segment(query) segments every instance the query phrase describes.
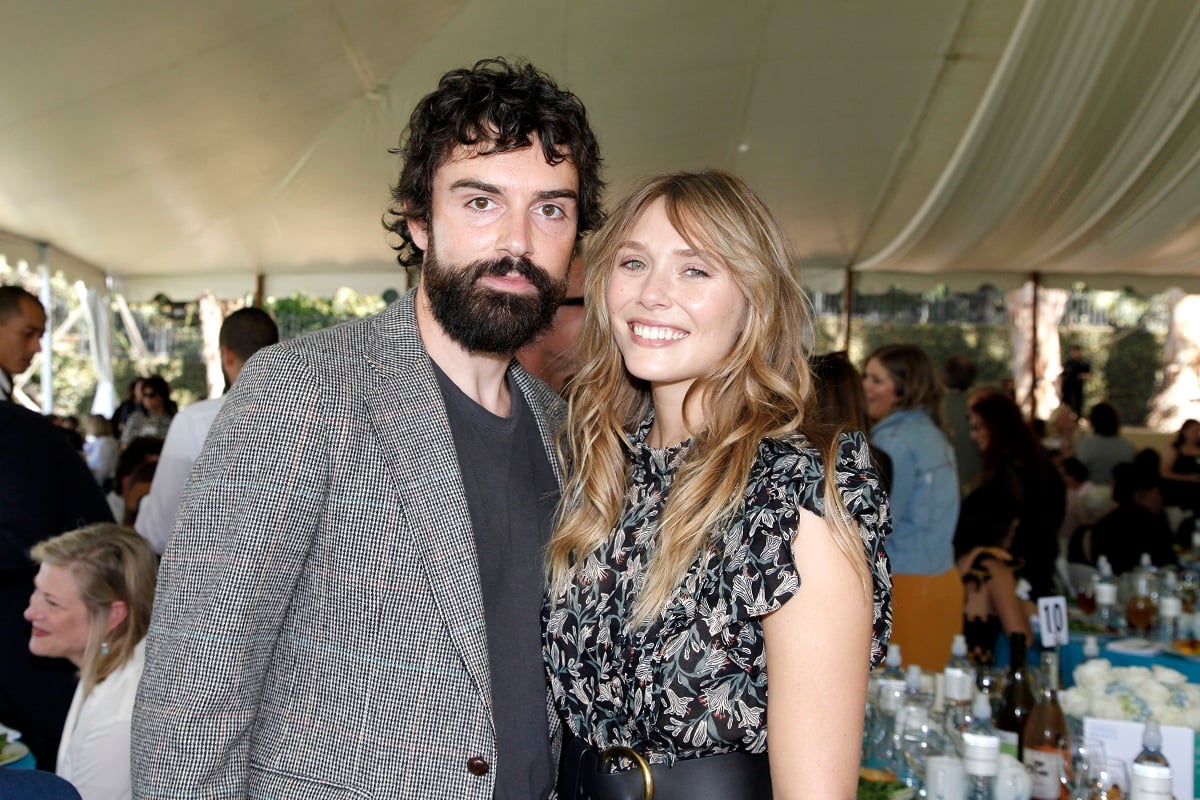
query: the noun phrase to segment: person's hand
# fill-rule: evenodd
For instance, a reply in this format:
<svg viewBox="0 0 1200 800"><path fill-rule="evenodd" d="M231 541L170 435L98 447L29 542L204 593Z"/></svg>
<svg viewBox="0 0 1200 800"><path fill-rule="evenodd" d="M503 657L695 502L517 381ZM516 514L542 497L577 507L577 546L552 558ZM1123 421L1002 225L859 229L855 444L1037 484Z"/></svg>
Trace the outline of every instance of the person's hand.
<svg viewBox="0 0 1200 800"><path fill-rule="evenodd" d="M1013 558L1007 551L999 547L983 546L976 546L969 551L958 558L955 565L960 577L966 576L971 570L972 566L977 558L984 553L990 553L998 559L1004 561L1009 561Z"/></svg>

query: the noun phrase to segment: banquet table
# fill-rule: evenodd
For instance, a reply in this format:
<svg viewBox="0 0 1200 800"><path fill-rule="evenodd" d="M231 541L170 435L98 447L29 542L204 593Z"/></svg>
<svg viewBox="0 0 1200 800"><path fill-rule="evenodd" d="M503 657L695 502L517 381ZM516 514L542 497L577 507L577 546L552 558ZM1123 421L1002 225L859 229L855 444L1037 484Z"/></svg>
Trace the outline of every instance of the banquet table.
<svg viewBox="0 0 1200 800"><path fill-rule="evenodd" d="M1151 667L1158 665L1175 670L1186 676L1188 682L1200 684L1200 657L1191 657L1178 655L1166 651L1150 654L1133 653L1109 647L1110 643L1120 640L1115 637L1098 637L1100 646L1100 658L1106 659L1115 666L1125 667L1134 666ZM1072 633L1068 644L1060 648L1060 657L1062 684L1063 688L1068 688L1074 685L1074 669L1084 661L1083 646L1087 635Z"/></svg>

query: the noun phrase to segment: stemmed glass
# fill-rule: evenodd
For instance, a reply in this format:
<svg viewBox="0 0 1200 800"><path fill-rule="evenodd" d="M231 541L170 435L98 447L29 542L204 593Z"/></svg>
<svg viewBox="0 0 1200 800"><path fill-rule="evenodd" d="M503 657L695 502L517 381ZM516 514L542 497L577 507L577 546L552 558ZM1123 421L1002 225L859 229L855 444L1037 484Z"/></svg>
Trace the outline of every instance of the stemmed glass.
<svg viewBox="0 0 1200 800"><path fill-rule="evenodd" d="M1071 736L1065 748L1062 780L1069 792L1070 800L1094 800L1102 790L1107 761L1103 743L1096 739L1077 736Z"/></svg>
<svg viewBox="0 0 1200 800"><path fill-rule="evenodd" d="M1108 758L1100 775L1100 787L1099 792L1096 796L1096 800L1120 800L1128 797L1129 789L1129 784L1125 762L1120 759Z"/></svg>

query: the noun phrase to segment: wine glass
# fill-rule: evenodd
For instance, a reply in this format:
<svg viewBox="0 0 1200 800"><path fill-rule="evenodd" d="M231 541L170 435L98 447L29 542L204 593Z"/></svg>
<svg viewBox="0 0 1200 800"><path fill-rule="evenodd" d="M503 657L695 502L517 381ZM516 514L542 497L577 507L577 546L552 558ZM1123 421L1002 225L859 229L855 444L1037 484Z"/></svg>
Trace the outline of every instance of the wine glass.
<svg viewBox="0 0 1200 800"><path fill-rule="evenodd" d="M991 665L978 667L976 674L976 682L978 690L983 694L987 696L993 712L993 719L998 712L999 699L1003 691L1005 680L1005 671L1001 668Z"/></svg>
<svg viewBox="0 0 1200 800"><path fill-rule="evenodd" d="M1097 739L1079 736L1071 736L1065 747L1063 768L1061 772L1062 781L1068 790L1071 800L1091 800L1100 791L1107 762L1103 743Z"/></svg>
<svg viewBox="0 0 1200 800"><path fill-rule="evenodd" d="M1136 594L1130 597L1127 603L1125 611L1126 619L1129 627L1143 638L1147 637L1156 623L1157 615L1157 607L1150 595Z"/></svg>
<svg viewBox="0 0 1200 800"><path fill-rule="evenodd" d="M1100 788L1096 798L1100 800L1121 800L1128 797L1130 788L1125 760L1116 758L1108 758L1105 763L1099 777Z"/></svg>
<svg viewBox="0 0 1200 800"><path fill-rule="evenodd" d="M1090 621L1095 613L1097 608L1095 596L1094 583L1090 580L1082 580L1076 586L1076 601L1080 611L1084 614L1086 619Z"/></svg>

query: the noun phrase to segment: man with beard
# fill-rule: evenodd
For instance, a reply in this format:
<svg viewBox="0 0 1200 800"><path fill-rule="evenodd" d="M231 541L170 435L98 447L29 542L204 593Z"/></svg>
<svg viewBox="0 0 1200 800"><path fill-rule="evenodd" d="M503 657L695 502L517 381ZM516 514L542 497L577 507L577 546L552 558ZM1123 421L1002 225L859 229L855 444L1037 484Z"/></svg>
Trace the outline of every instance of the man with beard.
<svg viewBox="0 0 1200 800"><path fill-rule="evenodd" d="M560 481L552 444L563 411L552 391L518 367L511 355L553 319L577 237L599 223L599 150L579 99L530 66L495 60L451 72L416 107L399 150L404 162L386 227L398 236L401 265L423 264L419 285L379 315L262 350L247 363L215 423L189 480L161 573L133 726L133 783L135 797L377 797L546 798L554 785L558 729L548 698L541 657L542 544L547 540Z"/></svg>

